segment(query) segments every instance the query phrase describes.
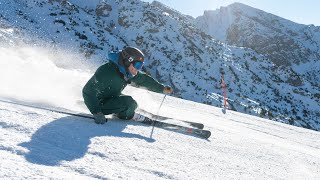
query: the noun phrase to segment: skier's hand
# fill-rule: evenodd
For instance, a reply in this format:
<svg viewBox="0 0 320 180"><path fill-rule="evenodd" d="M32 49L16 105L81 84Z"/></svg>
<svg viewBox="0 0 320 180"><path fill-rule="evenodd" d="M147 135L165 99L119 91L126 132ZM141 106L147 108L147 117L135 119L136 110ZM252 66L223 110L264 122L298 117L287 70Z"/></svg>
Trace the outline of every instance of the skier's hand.
<svg viewBox="0 0 320 180"><path fill-rule="evenodd" d="M165 86L163 90L163 93L167 94L171 94L173 91L173 89L169 86Z"/></svg>
<svg viewBox="0 0 320 180"><path fill-rule="evenodd" d="M99 113L93 114L95 122L95 123L99 124L103 124L106 123L107 120L106 119L103 113L101 112L97 112Z"/></svg>

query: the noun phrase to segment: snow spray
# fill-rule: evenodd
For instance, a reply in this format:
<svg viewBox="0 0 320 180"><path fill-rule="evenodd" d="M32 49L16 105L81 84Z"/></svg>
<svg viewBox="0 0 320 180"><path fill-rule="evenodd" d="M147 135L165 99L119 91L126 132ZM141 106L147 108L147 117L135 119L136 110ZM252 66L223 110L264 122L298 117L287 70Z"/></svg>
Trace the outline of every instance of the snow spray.
<svg viewBox="0 0 320 180"><path fill-rule="evenodd" d="M61 53L58 55L50 53L48 49L33 47L0 47L0 97L3 97L13 99L19 99L23 101L41 105L45 105L83 111L87 108L78 105L82 98L82 88L91 75L89 71L84 70L67 68L57 64L55 61L64 62L64 63L68 62L68 55ZM69 62L69 67L76 67L79 63L78 58L74 65Z"/></svg>

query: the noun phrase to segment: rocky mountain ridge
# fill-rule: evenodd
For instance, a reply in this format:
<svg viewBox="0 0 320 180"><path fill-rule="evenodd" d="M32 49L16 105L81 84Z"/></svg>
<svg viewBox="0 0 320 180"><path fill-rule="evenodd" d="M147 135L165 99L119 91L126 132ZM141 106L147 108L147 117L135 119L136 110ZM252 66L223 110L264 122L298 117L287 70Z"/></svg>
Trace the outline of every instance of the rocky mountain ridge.
<svg viewBox="0 0 320 180"><path fill-rule="evenodd" d="M214 11L206 11L203 16L198 17L195 22L198 26L213 37L231 45L250 48L254 50L258 53L266 56L272 60L278 67L286 68L291 74L292 79L289 79L288 82L295 86L301 86L304 81L308 81L319 88L320 76L320 65L319 61L320 57L320 28L313 25L308 25L298 24L255 8L239 3L235 3L226 7L222 7Z"/></svg>

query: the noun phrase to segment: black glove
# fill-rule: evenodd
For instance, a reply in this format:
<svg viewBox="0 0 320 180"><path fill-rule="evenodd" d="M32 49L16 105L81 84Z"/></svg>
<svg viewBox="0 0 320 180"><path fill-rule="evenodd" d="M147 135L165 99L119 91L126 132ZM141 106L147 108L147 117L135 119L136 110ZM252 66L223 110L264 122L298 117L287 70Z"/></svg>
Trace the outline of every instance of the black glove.
<svg viewBox="0 0 320 180"><path fill-rule="evenodd" d="M107 122L107 120L102 112L97 112L99 113L93 114L95 122L95 123L99 124L103 124Z"/></svg>
<svg viewBox="0 0 320 180"><path fill-rule="evenodd" d="M173 91L173 89L169 86L165 86L163 90L163 93L167 94L171 94Z"/></svg>

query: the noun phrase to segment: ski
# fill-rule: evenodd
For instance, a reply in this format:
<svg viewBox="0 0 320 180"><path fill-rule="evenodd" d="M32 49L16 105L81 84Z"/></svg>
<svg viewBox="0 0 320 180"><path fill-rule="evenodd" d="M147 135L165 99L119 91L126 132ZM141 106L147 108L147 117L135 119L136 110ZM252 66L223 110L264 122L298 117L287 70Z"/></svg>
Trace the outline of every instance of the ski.
<svg viewBox="0 0 320 180"><path fill-rule="evenodd" d="M145 120L140 123L151 125L154 123L155 127L163 128L164 129L182 133L187 134L194 135L203 138L207 139L211 136L211 132L207 130L199 129L192 128L179 125L172 124L156 120L151 119L145 116ZM60 110L41 107L36 106L20 102L14 102L0 99L0 102L8 103L28 107L39 109L40 109L53 112L63 114L74 116L91 119L95 119L94 118L91 114L89 114L74 112L67 110ZM163 118L161 119L172 119L160 116L158 116Z"/></svg>
<svg viewBox="0 0 320 180"><path fill-rule="evenodd" d="M186 127L181 125L173 124L165 122L152 119L146 116L144 116L144 121L134 121L149 125L153 125L156 127L164 129L171 131L177 132L185 134L193 135L202 138L207 139L211 136L211 132L208 130L203 130L203 124L199 123L195 123L193 122L180 120L192 126L193 123L194 127L199 127L196 129L197 128ZM80 113L77 114L73 113L65 113L67 114L85 118L94 119L92 115L88 114ZM163 120L169 120L173 118L167 118L167 117L152 115L159 118ZM53 111L56 112L60 113L64 113L66 112Z"/></svg>
<svg viewBox="0 0 320 180"><path fill-rule="evenodd" d="M136 121L138 122L149 125L153 125L156 127L168 130L185 134L196 136L202 138L207 139L211 136L211 132L208 130L199 129L188 127L183 126L174 124L167 123L162 121L154 120L147 117L145 117L144 121Z"/></svg>
<svg viewBox="0 0 320 180"><path fill-rule="evenodd" d="M187 124L188 125L199 129L203 129L204 128L204 124L200 123L194 122L183 120L167 117L156 115L149 112L145 110L141 109L138 110L138 111L140 114L152 119L161 121L170 120L175 120L180 121Z"/></svg>

